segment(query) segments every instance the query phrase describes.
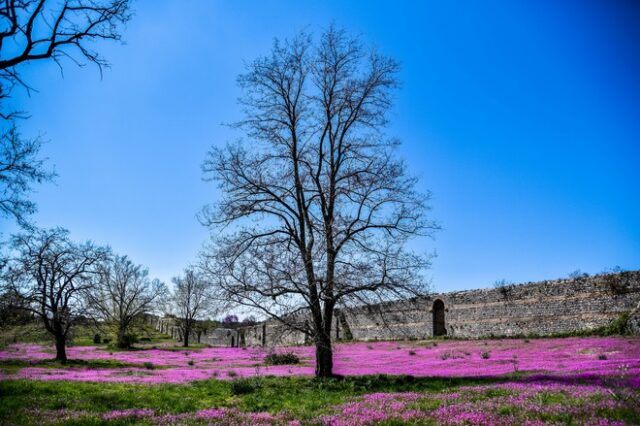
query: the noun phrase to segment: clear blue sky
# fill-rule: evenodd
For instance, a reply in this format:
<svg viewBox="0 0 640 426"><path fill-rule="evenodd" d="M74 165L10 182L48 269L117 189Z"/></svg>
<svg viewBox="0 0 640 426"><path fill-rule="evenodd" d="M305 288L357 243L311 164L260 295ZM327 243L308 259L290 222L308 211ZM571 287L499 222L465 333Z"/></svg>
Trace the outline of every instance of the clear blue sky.
<svg viewBox="0 0 640 426"><path fill-rule="evenodd" d="M591 274L615 265L630 269L640 269L640 38L638 2L470 1L361 2L157 0L138 0L135 15L124 35L127 45L103 44L99 48L114 66L101 79L97 70L66 65L64 79L54 64L34 64L24 74L39 93L14 99L33 116L21 126L26 136L44 133L49 141L44 150L59 173L58 183L41 186L35 196L40 211L34 218L40 226L66 226L78 240L90 238L149 266L151 274L167 281L194 259L208 232L194 218L201 207L217 197L216 187L201 181L200 165L211 144L222 144L236 136L220 124L239 118L235 80L245 61L269 51L273 37L287 37L302 29L317 32L334 21L402 62L403 89L398 93L389 134L400 137L410 170L421 176L421 186L434 192L432 216L444 226L434 241L421 241L421 249L438 251L430 274L438 291L483 287L502 277L516 282L565 276L577 267Z"/></svg>

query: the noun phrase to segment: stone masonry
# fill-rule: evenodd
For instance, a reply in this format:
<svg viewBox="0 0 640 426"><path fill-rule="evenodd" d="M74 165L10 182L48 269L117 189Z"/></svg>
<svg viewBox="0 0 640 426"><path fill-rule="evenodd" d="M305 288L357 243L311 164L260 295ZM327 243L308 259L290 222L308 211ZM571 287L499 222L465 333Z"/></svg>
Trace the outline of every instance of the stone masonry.
<svg viewBox="0 0 640 426"><path fill-rule="evenodd" d="M424 339L439 335L461 338L524 336L549 336L604 327L621 318L629 318L629 330L638 332L638 309L640 301L640 271L634 271L584 277L537 282L493 288L434 294L427 297L372 306L346 309L336 312L332 333L335 340L385 340ZM278 322L270 320L253 326L216 332L216 338L205 338L202 342L218 346L270 346L311 343L303 333L290 330Z"/></svg>

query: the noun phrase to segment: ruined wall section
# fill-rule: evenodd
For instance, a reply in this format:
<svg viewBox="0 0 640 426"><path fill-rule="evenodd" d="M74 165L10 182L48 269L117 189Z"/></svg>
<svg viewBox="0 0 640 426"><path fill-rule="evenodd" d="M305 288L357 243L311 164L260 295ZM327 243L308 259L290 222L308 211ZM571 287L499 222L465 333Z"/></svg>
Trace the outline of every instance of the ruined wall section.
<svg viewBox="0 0 640 426"><path fill-rule="evenodd" d="M342 309L337 311L332 326L333 341L356 340L386 340L423 339L434 337L434 301L441 300L444 304L444 327L447 336L459 338L472 338L514 336L545 336L599 328L610 324L624 314L629 313L630 330L640 331L640 271L635 271L567 279L553 280L494 288L436 294L423 298L393 302L372 306ZM216 329L200 337L201 342L216 346L253 346L275 347L285 345L313 344L304 333L290 329L278 321L269 320L255 325L233 329ZM159 319L158 329L180 340L179 333L170 320ZM297 320L301 324L311 319L301 314Z"/></svg>
<svg viewBox="0 0 640 426"><path fill-rule="evenodd" d="M433 304L438 298L445 303L445 327L448 335L453 337L470 338L523 335L552 335L599 328L608 325L624 313L632 311L640 300L640 271L547 281L495 288L438 294L411 303L403 302L381 306L384 315L375 315L374 310L359 309L347 311L346 315L354 340L363 340L398 338L423 338L433 336ZM382 317L386 317L387 323L383 322Z"/></svg>

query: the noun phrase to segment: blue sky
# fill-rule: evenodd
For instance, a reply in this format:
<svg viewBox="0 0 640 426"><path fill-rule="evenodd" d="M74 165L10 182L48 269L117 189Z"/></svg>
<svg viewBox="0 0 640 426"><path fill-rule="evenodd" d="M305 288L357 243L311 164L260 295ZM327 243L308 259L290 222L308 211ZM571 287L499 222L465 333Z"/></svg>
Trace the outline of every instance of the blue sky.
<svg viewBox="0 0 640 426"><path fill-rule="evenodd" d="M269 51L273 38L290 36L303 29L317 33L334 21L401 62L403 87L398 93L388 133L404 141L400 153L420 179L421 188L433 191L432 215L443 227L434 240L420 241L418 248L438 252L430 274L436 291L484 287L501 278L516 282L561 277L578 268L591 274L616 265L629 269L640 269L640 56L639 7L632 2L483 1L349 2L272 1L138 0L135 4L136 15L124 33L126 44L101 44L98 49L113 63L102 79L96 69L65 66L63 79L56 65L39 63L24 68L25 75L39 93L15 95L14 101L32 114L21 126L27 137L43 133L49 141L44 150L60 175L56 183L40 186L34 197L40 208L34 218L40 226L65 226L76 239L92 239L149 266L152 275L168 281L194 259L208 233L195 219L200 208L218 196L215 186L201 182L200 165L208 148L239 137L221 124L238 118L236 77L243 69L243 63ZM0 226L10 231L13 226L5 220Z"/></svg>

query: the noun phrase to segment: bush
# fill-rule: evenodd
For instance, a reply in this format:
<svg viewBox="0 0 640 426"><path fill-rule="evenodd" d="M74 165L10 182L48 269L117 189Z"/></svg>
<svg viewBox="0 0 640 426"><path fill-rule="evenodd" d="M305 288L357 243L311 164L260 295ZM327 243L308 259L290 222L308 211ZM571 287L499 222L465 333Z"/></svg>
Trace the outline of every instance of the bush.
<svg viewBox="0 0 640 426"><path fill-rule="evenodd" d="M134 344L138 342L137 336L133 334L125 334L118 342L118 347L121 348L129 348Z"/></svg>
<svg viewBox="0 0 640 426"><path fill-rule="evenodd" d="M151 362L146 362L143 364L146 369L150 369L151 370L155 369L155 367L153 363Z"/></svg>
<svg viewBox="0 0 640 426"><path fill-rule="evenodd" d="M297 364L300 362L299 358L296 354L289 352L281 354L273 353L266 356L264 362L268 365L280 365Z"/></svg>
<svg viewBox="0 0 640 426"><path fill-rule="evenodd" d="M240 395L247 394L251 393L260 388L261 385L259 381L255 379L239 379L231 381L230 386L230 390L233 395Z"/></svg>
<svg viewBox="0 0 640 426"><path fill-rule="evenodd" d="M109 338L105 338L101 341L106 344L107 344L111 342L111 339Z"/></svg>
<svg viewBox="0 0 640 426"><path fill-rule="evenodd" d="M481 358L484 359L489 359L490 357L490 353L485 351L481 353Z"/></svg>
<svg viewBox="0 0 640 426"><path fill-rule="evenodd" d="M93 342L96 344L100 344L102 339L101 338L100 334L95 334L93 338Z"/></svg>
<svg viewBox="0 0 640 426"><path fill-rule="evenodd" d="M416 354L416 352L412 350L411 350L407 353L411 356L415 356Z"/></svg>
<svg viewBox="0 0 640 426"><path fill-rule="evenodd" d="M189 360L188 363L188 365L192 366L194 365L194 361L193 360Z"/></svg>
<svg viewBox="0 0 640 426"><path fill-rule="evenodd" d="M607 354L599 354L598 356L598 360L606 360L608 359L606 355Z"/></svg>

